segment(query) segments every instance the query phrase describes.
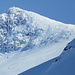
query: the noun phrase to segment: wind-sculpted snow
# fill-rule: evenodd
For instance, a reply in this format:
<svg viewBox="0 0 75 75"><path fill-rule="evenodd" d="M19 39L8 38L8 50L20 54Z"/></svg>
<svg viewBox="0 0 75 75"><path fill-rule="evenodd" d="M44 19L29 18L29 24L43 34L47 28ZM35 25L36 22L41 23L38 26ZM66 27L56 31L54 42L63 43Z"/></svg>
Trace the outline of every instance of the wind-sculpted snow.
<svg viewBox="0 0 75 75"><path fill-rule="evenodd" d="M62 53L64 48L65 48L67 44L75 38L75 26L71 24L66 24L53 20L50 19L40 15L33 12L28 11L20 9L20 8L13 7L9 9L8 12L0 15L0 55L0 75L5 75L3 74L10 75L16 75L31 68L43 63L58 56Z"/></svg>
<svg viewBox="0 0 75 75"><path fill-rule="evenodd" d="M21 10L23 9L12 7L14 8L10 8L7 13L5 13L1 15L0 16L0 50L1 48L0 52L4 53L7 52L19 50L23 51L22 50L22 49L25 50L32 49L34 47L41 46L49 44L52 44L60 41L64 39L64 40L68 39L72 36L75 35L74 30L75 32L75 26L63 24L64 23L57 22L47 18L34 13L29 11ZM74 38L73 36L72 38Z"/></svg>

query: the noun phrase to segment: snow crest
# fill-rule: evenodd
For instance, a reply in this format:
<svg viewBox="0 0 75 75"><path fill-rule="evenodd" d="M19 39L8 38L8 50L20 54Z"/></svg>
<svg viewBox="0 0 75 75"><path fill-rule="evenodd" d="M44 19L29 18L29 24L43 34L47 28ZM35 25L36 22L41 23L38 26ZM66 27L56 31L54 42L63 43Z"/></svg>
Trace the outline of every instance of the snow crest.
<svg viewBox="0 0 75 75"><path fill-rule="evenodd" d="M0 74L2 75L6 74L7 75L16 75L31 68L36 66L49 60L54 58L58 56L62 53L64 48L65 48L67 44L75 38L75 26L71 24L65 24L48 18L40 15L33 12L24 10L19 8L13 7L11 8L9 8L8 12L0 15L0 53L2 53L0 57L1 62L0 63ZM14 68L16 69L13 69Z"/></svg>
<svg viewBox="0 0 75 75"><path fill-rule="evenodd" d="M22 51L22 49L25 50L32 49L34 47L40 46L44 45L51 44L58 42L64 39L65 40L69 39L72 36L70 35L75 35L75 26L71 25L67 25L59 22L54 21L45 17L44 17L32 12L20 9L21 8L11 7L13 8L9 8L8 12L1 15L0 16L0 50L1 48L0 52L4 53L7 52L15 51L19 50Z"/></svg>

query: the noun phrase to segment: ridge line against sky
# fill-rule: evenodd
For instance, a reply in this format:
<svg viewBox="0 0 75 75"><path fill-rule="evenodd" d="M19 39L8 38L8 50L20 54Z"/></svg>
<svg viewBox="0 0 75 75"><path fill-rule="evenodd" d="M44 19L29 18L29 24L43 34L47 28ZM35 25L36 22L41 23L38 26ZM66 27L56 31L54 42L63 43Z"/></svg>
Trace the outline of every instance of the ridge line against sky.
<svg viewBox="0 0 75 75"><path fill-rule="evenodd" d="M45 16L52 19L65 23L70 24L75 24L75 14L74 16L75 12L75 8L74 10L75 4L75 0L31 0L33 1L27 0L1 0L0 3L0 14L6 12L7 12L8 8L15 6L23 9L26 10L32 11L40 14L41 15Z"/></svg>

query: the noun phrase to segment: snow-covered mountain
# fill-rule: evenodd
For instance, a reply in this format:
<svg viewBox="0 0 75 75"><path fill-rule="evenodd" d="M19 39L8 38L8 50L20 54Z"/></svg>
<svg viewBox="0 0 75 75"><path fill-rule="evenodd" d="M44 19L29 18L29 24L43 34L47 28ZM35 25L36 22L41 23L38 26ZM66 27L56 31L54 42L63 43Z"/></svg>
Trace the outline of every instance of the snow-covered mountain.
<svg viewBox="0 0 75 75"><path fill-rule="evenodd" d="M16 7L11 7L13 8L9 8L8 12L0 15L0 74L3 75L16 75L31 68L43 63L54 58L58 56L62 53L64 48L65 48L67 44L75 38L75 26L71 24L65 24L48 18L40 15L33 12L24 10Z"/></svg>

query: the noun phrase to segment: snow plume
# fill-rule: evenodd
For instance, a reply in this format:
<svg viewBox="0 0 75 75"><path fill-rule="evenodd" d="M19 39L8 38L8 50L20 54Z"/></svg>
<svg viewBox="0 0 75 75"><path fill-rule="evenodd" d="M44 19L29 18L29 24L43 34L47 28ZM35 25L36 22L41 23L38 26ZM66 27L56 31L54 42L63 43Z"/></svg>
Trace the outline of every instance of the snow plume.
<svg viewBox="0 0 75 75"><path fill-rule="evenodd" d="M62 53L64 48L65 48L67 44L75 38L75 26L70 24L65 24L48 18L40 15L33 12L24 10L16 7L11 7L13 8L9 8L8 12L1 15L0 16L0 54L1 52L0 61L0 74L2 75L6 74L7 75L16 75L31 68L43 63L58 56Z"/></svg>

